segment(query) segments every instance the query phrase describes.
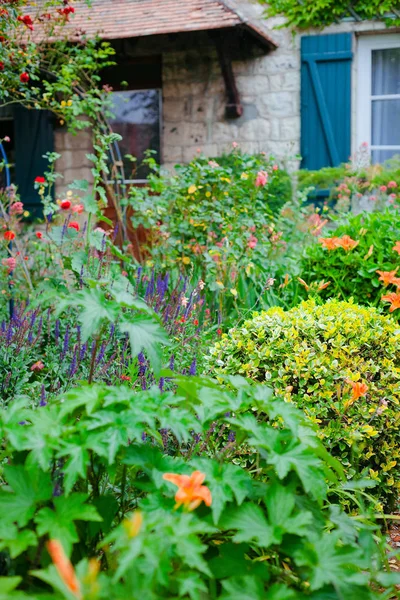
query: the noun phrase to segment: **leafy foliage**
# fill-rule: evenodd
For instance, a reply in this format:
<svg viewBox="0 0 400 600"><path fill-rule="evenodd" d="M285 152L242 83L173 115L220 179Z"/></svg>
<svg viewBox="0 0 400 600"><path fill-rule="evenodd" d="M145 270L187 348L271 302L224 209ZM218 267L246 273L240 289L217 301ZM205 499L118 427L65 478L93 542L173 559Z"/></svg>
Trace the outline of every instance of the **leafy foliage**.
<svg viewBox="0 0 400 600"><path fill-rule="evenodd" d="M398 374L400 359L398 349L400 333L396 322L381 315L373 308L363 308L354 304L331 300L319 307L311 300L286 312L278 308L256 314L241 326L230 330L210 351L209 365L213 372L245 375L257 381L268 381L279 396L303 409L308 418L320 427L320 437L345 468L349 479L360 476L371 476L376 487L369 492L383 504L396 503L400 481L398 445L399 404L400 382ZM276 462L276 470L286 467ZM349 503L344 494L342 500L345 505Z"/></svg>
<svg viewBox="0 0 400 600"><path fill-rule="evenodd" d="M264 0L258 0L263 4L269 4L266 13L268 17L283 15L286 17L286 25L293 28L300 29L304 29L325 27L334 23L338 20L347 17L354 17L356 14L358 20L372 20L379 19L385 21L388 26L398 26L400 23L396 10L395 12L396 4L394 0L353 0L350 4L344 0L337 1L333 0L327 2L323 0L319 0L315 2L308 0L301 2L293 0Z"/></svg>
<svg viewBox="0 0 400 600"><path fill-rule="evenodd" d="M383 542L376 544L371 534L375 527L370 519L346 517L338 506L326 506L327 479L339 485L341 467L324 451L312 427L294 407L272 397L266 386L254 387L241 378L230 378L228 390L212 380L179 378L175 395L154 388L140 393L121 387L90 386L68 392L50 405L32 410L19 400L0 413L0 433L9 464L2 470L0 546L3 551L1 586L12 597L23 597L35 577L34 597L46 598L50 586L53 598L77 598L70 590L78 589L80 597L90 599L140 597L147 598L265 598L318 598L383 597L376 587L384 575ZM196 511L174 510L173 489L162 478L166 472L187 473L200 469L212 494L211 508L199 507ZM47 537L58 540L76 564L77 587L72 588L71 571L60 569L60 557L50 567L44 543ZM230 459L247 447L248 457L244 466L233 465ZM259 424L249 411L254 408L271 419ZM235 437L226 444L220 441L226 427ZM395 593L392 578L386 594ZM86 556L98 556L88 562ZM365 564L373 565L367 573Z"/></svg>
<svg viewBox="0 0 400 600"><path fill-rule="evenodd" d="M348 236L358 243L354 248L347 251L339 247L329 250L320 243L309 246L303 256L301 266L301 278L307 283L323 279L330 282L329 286L321 292L322 298L336 297L345 300L352 298L356 302L362 305L378 306L381 301L383 290L377 271L394 271L399 265L399 254L393 249L400 236L400 214L398 209L387 209L382 212L363 213L349 216L345 223L333 230L328 237L339 237Z"/></svg>

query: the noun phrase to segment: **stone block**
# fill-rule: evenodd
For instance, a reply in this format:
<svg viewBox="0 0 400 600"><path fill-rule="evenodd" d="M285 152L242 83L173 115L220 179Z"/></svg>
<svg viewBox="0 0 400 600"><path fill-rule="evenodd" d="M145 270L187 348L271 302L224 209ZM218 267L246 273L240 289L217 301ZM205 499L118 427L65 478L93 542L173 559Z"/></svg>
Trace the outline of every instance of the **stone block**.
<svg viewBox="0 0 400 600"><path fill-rule="evenodd" d="M295 115L295 100L296 92L272 92L261 96L258 107L260 116L265 117L289 117Z"/></svg>
<svg viewBox="0 0 400 600"><path fill-rule="evenodd" d="M280 140L285 141L292 141L298 143L300 139L300 116L296 117L291 117L280 120Z"/></svg>
<svg viewBox="0 0 400 600"><path fill-rule="evenodd" d="M230 142L234 141L238 139L238 127L235 121L227 121L211 124L212 141L216 143Z"/></svg>
<svg viewBox="0 0 400 600"><path fill-rule="evenodd" d="M244 94L249 95L251 94L256 95L263 94L269 91L269 80L267 75L255 75L247 74L249 75L238 76L236 79L238 89L240 94Z"/></svg>
<svg viewBox="0 0 400 600"><path fill-rule="evenodd" d="M76 135L66 132L64 138L64 149L74 151L82 149L88 152L92 151L92 138L91 131L87 130L82 130L84 131L79 131Z"/></svg>
<svg viewBox="0 0 400 600"><path fill-rule="evenodd" d="M245 123L239 128L238 139L240 143L249 141L261 141L264 139L270 139L271 128L269 120L258 118Z"/></svg>
<svg viewBox="0 0 400 600"><path fill-rule="evenodd" d="M162 107L163 117L165 121L171 121L175 122L184 121L190 116L191 110L191 102L190 98L175 97L177 98L172 98L164 99Z"/></svg>
<svg viewBox="0 0 400 600"><path fill-rule="evenodd" d="M163 159L163 163L177 163L183 161L183 147L176 145L164 145L162 153Z"/></svg>

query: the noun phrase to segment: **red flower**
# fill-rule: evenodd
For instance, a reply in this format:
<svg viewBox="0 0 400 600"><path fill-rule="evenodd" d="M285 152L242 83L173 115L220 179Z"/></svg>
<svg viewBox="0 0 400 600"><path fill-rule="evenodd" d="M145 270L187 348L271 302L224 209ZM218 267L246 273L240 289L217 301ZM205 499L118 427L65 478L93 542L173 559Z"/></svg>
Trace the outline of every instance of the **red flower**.
<svg viewBox="0 0 400 600"><path fill-rule="evenodd" d="M29 15L26 15L22 16L18 16L17 19L19 21L26 25L32 32L33 30L33 22L30 16Z"/></svg>
<svg viewBox="0 0 400 600"><path fill-rule="evenodd" d="M29 79L29 75L25 72L24 72L20 74L20 81L23 83L28 83L30 78Z"/></svg>
<svg viewBox="0 0 400 600"><path fill-rule="evenodd" d="M222 335L222 329L220 328L217 329L217 334L220 335Z"/></svg>
<svg viewBox="0 0 400 600"><path fill-rule="evenodd" d="M46 181L44 177L42 176L37 176L34 181L39 184L44 184Z"/></svg>
<svg viewBox="0 0 400 600"><path fill-rule="evenodd" d="M180 319L180 321L181 323L185 323L186 320L184 316L183 315Z"/></svg>
<svg viewBox="0 0 400 600"><path fill-rule="evenodd" d="M131 379L130 377L126 375L122 375L121 378L121 380L126 381L130 381Z"/></svg>
<svg viewBox="0 0 400 600"><path fill-rule="evenodd" d="M61 209L66 210L70 209L71 205L71 201L66 199L66 200L61 201L60 205Z"/></svg>
<svg viewBox="0 0 400 600"><path fill-rule="evenodd" d="M0 61L0 70L3 71L5 67L4 62L2 61Z"/></svg>
<svg viewBox="0 0 400 600"><path fill-rule="evenodd" d="M8 240L6 241L10 241L12 240L16 237L14 232L10 230L8 230L4 232L4 239Z"/></svg>
<svg viewBox="0 0 400 600"><path fill-rule="evenodd" d="M71 221L68 226L68 228L72 228L76 230L77 231L81 230L80 229L79 223L75 221Z"/></svg>
<svg viewBox="0 0 400 600"><path fill-rule="evenodd" d="M198 319L194 319L193 323L196 327L197 325L198 327L199 323Z"/></svg>
<svg viewBox="0 0 400 600"><path fill-rule="evenodd" d="M38 239L42 239L43 235L42 232L38 231L36 231L35 234Z"/></svg>

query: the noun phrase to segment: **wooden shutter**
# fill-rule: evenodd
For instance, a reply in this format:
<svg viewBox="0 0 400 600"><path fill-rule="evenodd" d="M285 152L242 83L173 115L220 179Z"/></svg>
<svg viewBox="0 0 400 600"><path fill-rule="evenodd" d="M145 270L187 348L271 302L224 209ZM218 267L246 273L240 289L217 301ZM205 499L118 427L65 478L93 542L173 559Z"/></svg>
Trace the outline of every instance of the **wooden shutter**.
<svg viewBox="0 0 400 600"><path fill-rule="evenodd" d="M37 176L43 176L48 167L48 162L43 156L48 152L54 151L53 119L51 112L43 110L27 109L21 106L16 106L14 110L15 154L15 183L18 187L20 197L26 208L33 216L41 215L41 204L38 192L34 188L34 181Z"/></svg>
<svg viewBox="0 0 400 600"><path fill-rule="evenodd" d="M350 32L341 34L306 36L301 39L301 142L302 168L313 170L328 166L335 166L348 160L351 150L351 82L352 36Z"/></svg>

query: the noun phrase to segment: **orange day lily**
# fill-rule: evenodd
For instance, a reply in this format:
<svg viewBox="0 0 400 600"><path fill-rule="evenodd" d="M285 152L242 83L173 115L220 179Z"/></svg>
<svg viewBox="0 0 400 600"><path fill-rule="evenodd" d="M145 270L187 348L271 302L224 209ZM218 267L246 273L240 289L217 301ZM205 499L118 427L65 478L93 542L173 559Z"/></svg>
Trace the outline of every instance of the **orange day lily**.
<svg viewBox="0 0 400 600"><path fill-rule="evenodd" d="M400 293L391 292L391 293L381 297L382 300L391 303L391 305L388 312L392 312L397 309L400 308Z"/></svg>
<svg viewBox="0 0 400 600"><path fill-rule="evenodd" d="M136 510L129 519L125 519L123 522L123 525L127 533L129 538L133 538L138 535L142 526L143 520L142 513L138 510Z"/></svg>
<svg viewBox="0 0 400 600"><path fill-rule="evenodd" d="M350 236L346 235L345 235L340 238L339 238L337 242L338 246L342 247L345 251L348 251L354 249L359 243L359 241L353 240Z"/></svg>
<svg viewBox="0 0 400 600"><path fill-rule="evenodd" d="M352 400L356 400L363 396L365 396L368 390L368 386L364 383L360 382L354 382L350 380L348 380L348 382L352 388Z"/></svg>
<svg viewBox="0 0 400 600"><path fill-rule="evenodd" d="M320 291L327 288L330 284L331 283L330 281L326 282L323 280L318 284L317 289Z"/></svg>
<svg viewBox="0 0 400 600"><path fill-rule="evenodd" d="M56 540L49 540L46 545L48 551L58 573L63 582L76 598L81 599L82 595L79 581L78 580L73 566L65 553L60 541Z"/></svg>
<svg viewBox="0 0 400 600"><path fill-rule="evenodd" d="M205 478L205 474L195 470L190 476L170 473L163 474L163 479L172 483L178 487L175 497L176 503L175 510L183 504L188 511L192 511L200 505L202 501L208 506L211 506L212 500L211 492L207 486L203 486L202 484Z"/></svg>
<svg viewBox="0 0 400 600"><path fill-rule="evenodd" d="M318 240L322 245L322 246L328 250L333 250L339 247L339 238L337 237L332 237L330 238L319 238L319 240Z"/></svg>
<svg viewBox="0 0 400 600"><path fill-rule="evenodd" d="M394 277L398 269L398 266L395 270L389 271L381 271L377 270L376 272L380 275L379 280L380 281L386 286L397 282L398 278Z"/></svg>
<svg viewBox="0 0 400 600"><path fill-rule="evenodd" d="M391 249L397 252L399 255L400 253L400 241L396 241L395 246Z"/></svg>

